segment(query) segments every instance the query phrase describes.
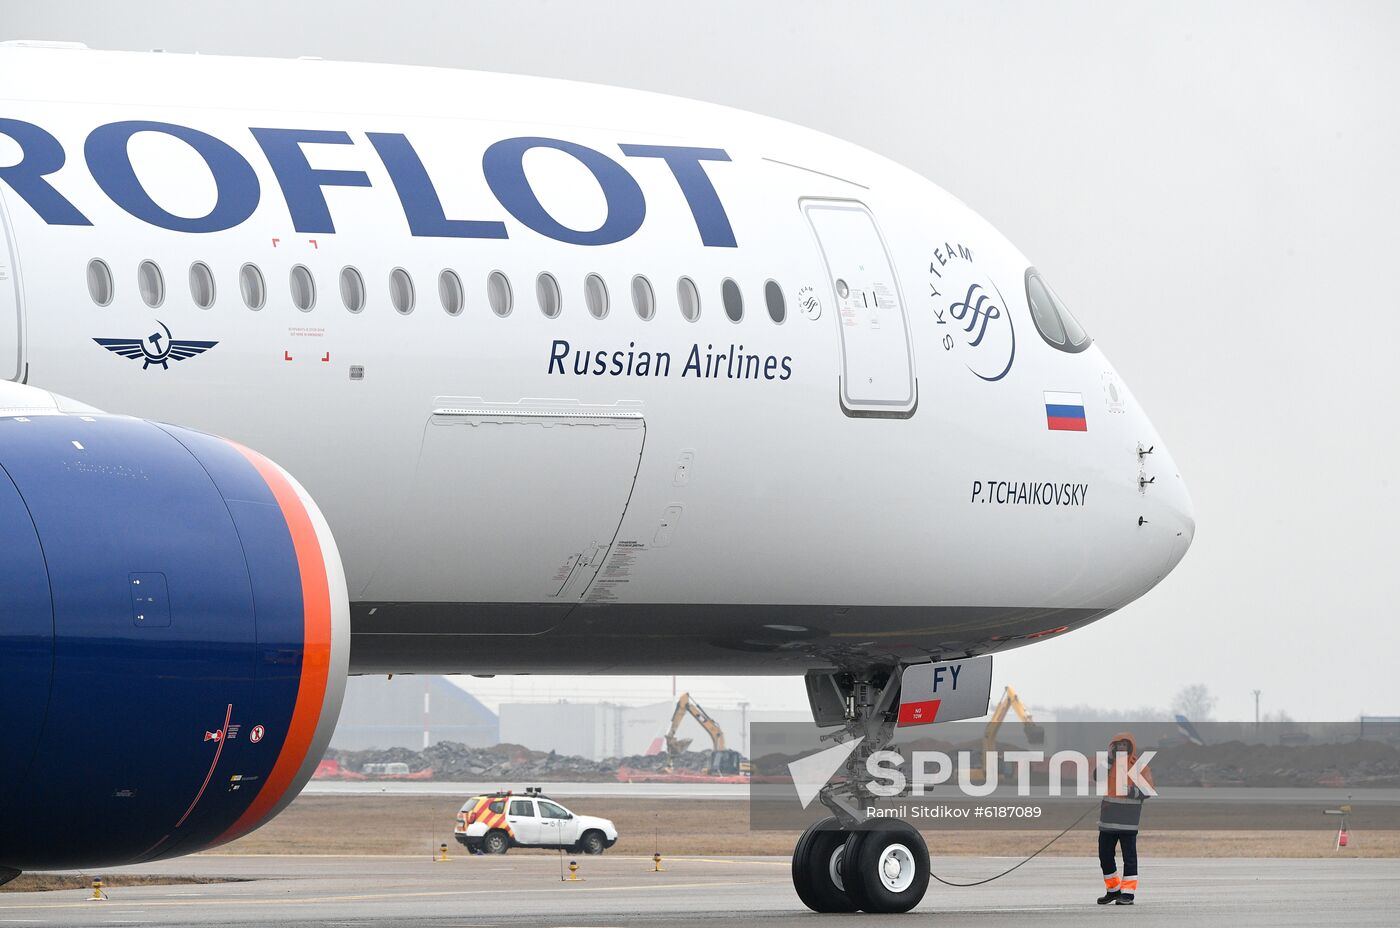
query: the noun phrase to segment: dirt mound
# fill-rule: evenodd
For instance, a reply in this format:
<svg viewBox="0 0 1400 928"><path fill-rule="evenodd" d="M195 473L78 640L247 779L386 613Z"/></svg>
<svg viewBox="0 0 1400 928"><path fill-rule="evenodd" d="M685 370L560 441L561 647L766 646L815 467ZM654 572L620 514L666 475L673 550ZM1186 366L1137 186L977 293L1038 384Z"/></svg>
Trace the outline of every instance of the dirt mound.
<svg viewBox="0 0 1400 928"><path fill-rule="evenodd" d="M356 772L362 771L366 764L405 763L411 773L432 770L432 779L454 781L495 780L545 782L572 781L608 781L616 779L619 768L658 772L668 761L667 754L639 755L595 761L583 757L533 750L521 745L505 743L483 748L470 747L457 742L443 741L420 751L403 748L373 749L357 751L327 750L325 757L338 761L343 768ZM671 760L675 769L686 772L699 772L708 768L709 752L685 752Z"/></svg>
<svg viewBox="0 0 1400 928"><path fill-rule="evenodd" d="M1400 748L1379 742L1363 741L1296 746L1254 745L1233 741L1217 744L1202 745L1184 744L1162 749L1151 763L1156 782L1161 785L1278 787L1282 786L1391 787L1400 786Z"/></svg>

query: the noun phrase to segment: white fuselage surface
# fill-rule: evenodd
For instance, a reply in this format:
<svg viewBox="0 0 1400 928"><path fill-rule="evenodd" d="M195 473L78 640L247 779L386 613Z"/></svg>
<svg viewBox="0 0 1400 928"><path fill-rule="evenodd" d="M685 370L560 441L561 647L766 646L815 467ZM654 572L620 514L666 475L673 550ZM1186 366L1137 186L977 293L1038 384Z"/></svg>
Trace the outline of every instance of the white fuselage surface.
<svg viewBox="0 0 1400 928"><path fill-rule="evenodd" d="M986 653L1086 624L1143 595L1184 556L1195 526L1177 467L1123 380L1043 286L1030 261L973 211L926 179L856 146L772 119L667 96L552 80L410 67L0 47L0 262L0 373L113 412L177 423L228 437L270 456L296 476L324 512L342 553L352 604L352 671L777 673Z"/></svg>

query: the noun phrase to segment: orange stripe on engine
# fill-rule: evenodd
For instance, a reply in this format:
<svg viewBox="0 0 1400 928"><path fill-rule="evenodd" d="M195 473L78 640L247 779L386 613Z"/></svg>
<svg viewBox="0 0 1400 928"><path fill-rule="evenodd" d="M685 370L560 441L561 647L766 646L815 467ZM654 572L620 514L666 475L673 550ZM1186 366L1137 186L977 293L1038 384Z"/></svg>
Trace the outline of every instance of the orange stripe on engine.
<svg viewBox="0 0 1400 928"><path fill-rule="evenodd" d="M295 490L280 469L260 454L236 443L230 442L256 469L271 491L286 521L295 550L302 587L304 618L304 638L302 668L296 700L288 731L273 769L252 802L236 822L216 840L220 843L232 840L254 830L287 791L306 758L318 727L328 682L331 650L331 611L330 594L323 553L310 517Z"/></svg>

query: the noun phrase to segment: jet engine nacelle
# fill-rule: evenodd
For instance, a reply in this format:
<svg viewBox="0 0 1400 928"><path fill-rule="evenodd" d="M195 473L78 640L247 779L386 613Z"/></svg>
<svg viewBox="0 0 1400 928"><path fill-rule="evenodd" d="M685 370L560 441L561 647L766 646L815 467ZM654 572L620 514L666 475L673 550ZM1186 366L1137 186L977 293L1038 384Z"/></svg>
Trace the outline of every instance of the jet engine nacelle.
<svg viewBox="0 0 1400 928"><path fill-rule="evenodd" d="M198 851L242 836L270 819L295 797L314 771L337 720L348 666L349 607L341 561L325 520L306 492L275 463L237 444L190 430L63 405L44 392L5 384L0 399L0 647L0 878L17 870L85 867L146 861Z"/></svg>

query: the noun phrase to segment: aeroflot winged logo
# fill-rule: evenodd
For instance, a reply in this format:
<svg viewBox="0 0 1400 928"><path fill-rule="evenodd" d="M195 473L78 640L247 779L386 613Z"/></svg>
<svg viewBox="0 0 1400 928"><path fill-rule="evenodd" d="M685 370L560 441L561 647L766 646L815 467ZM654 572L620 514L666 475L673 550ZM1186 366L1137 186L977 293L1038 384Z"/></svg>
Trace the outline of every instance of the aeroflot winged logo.
<svg viewBox="0 0 1400 928"><path fill-rule="evenodd" d="M213 341L179 340L173 339L167 326L157 320L160 330L142 339L93 338L95 342L115 354L134 360L143 360L143 370L155 365L166 371L170 361L181 361L201 354L216 346L219 342Z"/></svg>

